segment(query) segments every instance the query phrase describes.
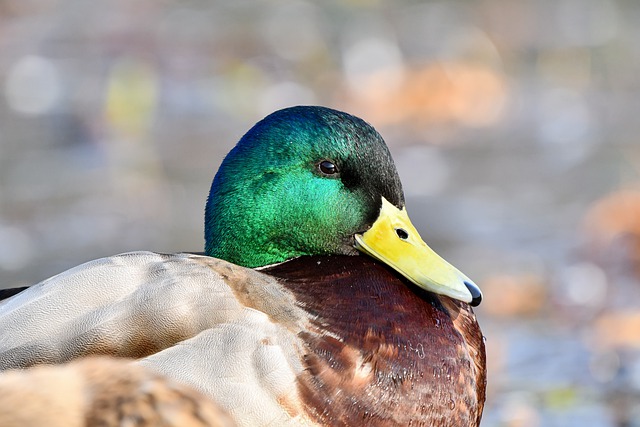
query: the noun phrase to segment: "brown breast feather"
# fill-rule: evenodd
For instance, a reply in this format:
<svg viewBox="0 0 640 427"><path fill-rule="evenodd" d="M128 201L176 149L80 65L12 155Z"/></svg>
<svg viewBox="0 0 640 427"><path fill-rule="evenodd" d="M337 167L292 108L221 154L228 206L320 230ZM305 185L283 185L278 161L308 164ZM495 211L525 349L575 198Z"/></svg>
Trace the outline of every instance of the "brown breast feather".
<svg viewBox="0 0 640 427"><path fill-rule="evenodd" d="M299 334L307 349L304 359L305 370L298 378L299 392L309 417L324 425L341 426L366 425L459 426L479 426L484 403L486 380L484 343L481 332L471 308L466 304L419 289L386 266L363 256L332 256L328 257L302 257L262 271L280 279L281 283L295 294L298 305L308 312L312 320L312 329Z"/></svg>

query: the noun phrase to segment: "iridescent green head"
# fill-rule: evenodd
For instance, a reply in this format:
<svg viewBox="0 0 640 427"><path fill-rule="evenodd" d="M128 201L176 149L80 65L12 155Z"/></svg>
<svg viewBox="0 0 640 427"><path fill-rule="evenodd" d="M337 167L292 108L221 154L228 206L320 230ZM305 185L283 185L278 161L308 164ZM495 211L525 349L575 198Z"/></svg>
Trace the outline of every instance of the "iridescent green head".
<svg viewBox="0 0 640 427"><path fill-rule="evenodd" d="M205 216L206 254L247 267L258 267L283 262L303 255L357 254L359 250L387 264L424 289L475 304L480 303L481 293L475 284L432 251L423 241L407 216L401 184L389 152L381 136L363 120L342 112L321 107L301 107L279 110L265 118L248 131L224 160L211 186Z"/></svg>
<svg viewBox="0 0 640 427"><path fill-rule="evenodd" d="M366 231L379 215L382 196L401 209L404 204L403 192L397 172L383 139L369 124L358 118L342 112L326 108L300 106L277 111L259 122L245 134L223 161L212 184L206 208L205 221L206 254L248 267L257 267L280 262L303 255L356 254L354 235Z"/></svg>

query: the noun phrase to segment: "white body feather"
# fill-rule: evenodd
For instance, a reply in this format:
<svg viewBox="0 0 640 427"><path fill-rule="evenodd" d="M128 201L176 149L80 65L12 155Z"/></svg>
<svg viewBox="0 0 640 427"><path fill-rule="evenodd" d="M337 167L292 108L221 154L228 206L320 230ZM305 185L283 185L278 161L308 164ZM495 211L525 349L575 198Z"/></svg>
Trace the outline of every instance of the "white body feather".
<svg viewBox="0 0 640 427"><path fill-rule="evenodd" d="M139 363L198 389L209 396L242 426L307 424L296 389L296 376L301 372L303 351L296 334L308 325L307 314L296 306L293 296L269 276L213 258L187 254L165 255L147 252L135 252L91 261L42 282L0 304L0 369L47 363L61 363L87 354L109 354L127 357L146 356Z"/></svg>

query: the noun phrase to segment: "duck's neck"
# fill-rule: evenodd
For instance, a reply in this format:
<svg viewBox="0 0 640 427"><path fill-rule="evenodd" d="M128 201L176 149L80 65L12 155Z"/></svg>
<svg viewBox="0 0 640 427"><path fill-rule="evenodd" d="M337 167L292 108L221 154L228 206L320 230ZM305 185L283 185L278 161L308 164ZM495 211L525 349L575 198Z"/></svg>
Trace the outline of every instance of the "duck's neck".
<svg viewBox="0 0 640 427"><path fill-rule="evenodd" d="M302 337L310 352L305 356L306 370L299 380L299 390L312 416L329 425L384 425L388 424L441 426L460 425L476 426L479 421L484 401L484 348L481 333L473 315L467 305L423 291L401 278L388 268L364 256L302 258L269 268L264 272L283 279L283 284L294 293L301 307L309 311L315 327ZM313 408L324 408L321 413Z"/></svg>
<svg viewBox="0 0 640 427"><path fill-rule="evenodd" d="M206 208L205 219L205 254L246 267L254 268L279 263L304 255L343 254L355 254L352 235L363 227L365 214L363 208L349 199L338 181L329 179L309 181L309 170L277 170L265 177L263 173L255 172L261 179L228 179L234 175L227 164L223 164L213 182ZM318 203L319 198L326 203Z"/></svg>

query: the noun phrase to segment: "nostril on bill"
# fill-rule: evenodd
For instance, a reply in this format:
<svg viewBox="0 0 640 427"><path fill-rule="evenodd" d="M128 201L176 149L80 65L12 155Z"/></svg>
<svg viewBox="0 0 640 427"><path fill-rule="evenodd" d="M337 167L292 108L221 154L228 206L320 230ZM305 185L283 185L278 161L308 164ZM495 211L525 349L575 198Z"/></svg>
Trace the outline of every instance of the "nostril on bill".
<svg viewBox="0 0 640 427"><path fill-rule="evenodd" d="M400 239L404 240L408 239L409 235L407 231L401 228L396 228L395 230L397 235Z"/></svg>

